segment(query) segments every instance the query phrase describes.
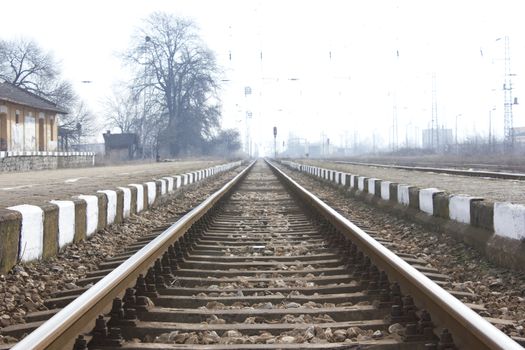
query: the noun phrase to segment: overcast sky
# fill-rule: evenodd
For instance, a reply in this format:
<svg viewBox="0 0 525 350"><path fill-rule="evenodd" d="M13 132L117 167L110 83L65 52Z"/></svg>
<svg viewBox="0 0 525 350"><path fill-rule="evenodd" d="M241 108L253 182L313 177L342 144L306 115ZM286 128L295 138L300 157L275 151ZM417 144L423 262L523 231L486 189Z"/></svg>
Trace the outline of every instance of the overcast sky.
<svg viewBox="0 0 525 350"><path fill-rule="evenodd" d="M4 15L0 21L0 36L5 39L24 37L34 38L45 50L50 50L62 64L65 78L71 80L78 92L102 121L103 102L115 82L128 79L117 54L126 49L134 30L150 12L163 11L194 19L204 40L215 52L224 71L222 92L224 126L245 130L245 111L252 111L251 132L255 142L265 145L272 139L272 126L278 126L280 144L291 134L315 142L324 134L336 143L352 142L356 129L360 140L371 139L373 132L387 144L391 133L393 106L397 105L399 142L404 144L406 130L412 143L415 134L428 127L431 119L432 73L436 76L438 116L439 123L454 129L457 114L460 138L476 133L487 134L490 110L495 106L493 125L498 136L503 135L503 99L504 47L502 37L509 35L513 74L513 93L522 103L525 59L525 26L521 1L332 1L328 0L316 1L159 1L57 1L25 0L21 2L3 1L1 8ZM525 126L524 109L519 104L514 110L514 126ZM252 87L252 95L244 96L244 86ZM81 84L82 80L91 80L92 84Z"/></svg>

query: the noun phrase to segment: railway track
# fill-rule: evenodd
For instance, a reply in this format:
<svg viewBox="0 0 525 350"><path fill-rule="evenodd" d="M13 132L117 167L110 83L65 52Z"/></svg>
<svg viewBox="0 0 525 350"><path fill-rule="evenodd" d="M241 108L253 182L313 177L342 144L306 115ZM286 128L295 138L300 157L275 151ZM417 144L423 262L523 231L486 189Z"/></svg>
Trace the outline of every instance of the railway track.
<svg viewBox="0 0 525 350"><path fill-rule="evenodd" d="M346 161L333 161L334 163L356 165L377 167L397 169L413 171L430 172L457 175L476 177L483 177L516 180L525 180L525 174L523 173L500 171L492 171L473 169L468 170L452 168L442 168L426 166L419 166L399 165L387 164L369 163ZM480 167L484 165L471 165L474 167Z"/></svg>
<svg viewBox="0 0 525 350"><path fill-rule="evenodd" d="M260 161L251 170L247 168L221 189L117 267L110 273L16 345L13 349L198 349L324 349L331 348L424 349L522 349L519 345L495 328L464 304L438 286L443 276L424 267L424 263L406 255L398 256L375 240L371 236L341 216L278 170Z"/></svg>

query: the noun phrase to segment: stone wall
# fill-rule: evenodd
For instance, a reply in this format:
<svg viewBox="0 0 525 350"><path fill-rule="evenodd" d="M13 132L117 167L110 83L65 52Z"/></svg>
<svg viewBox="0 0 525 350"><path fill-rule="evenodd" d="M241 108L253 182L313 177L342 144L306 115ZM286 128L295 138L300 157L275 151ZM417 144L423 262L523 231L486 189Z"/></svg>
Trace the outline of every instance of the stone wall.
<svg viewBox="0 0 525 350"><path fill-rule="evenodd" d="M94 166L95 164L95 160L94 155L80 155L76 156L57 157L57 162L58 168L76 168Z"/></svg>
<svg viewBox="0 0 525 350"><path fill-rule="evenodd" d="M90 152L0 152L0 172L12 172L49 169L66 168L73 168L94 166L94 154Z"/></svg>

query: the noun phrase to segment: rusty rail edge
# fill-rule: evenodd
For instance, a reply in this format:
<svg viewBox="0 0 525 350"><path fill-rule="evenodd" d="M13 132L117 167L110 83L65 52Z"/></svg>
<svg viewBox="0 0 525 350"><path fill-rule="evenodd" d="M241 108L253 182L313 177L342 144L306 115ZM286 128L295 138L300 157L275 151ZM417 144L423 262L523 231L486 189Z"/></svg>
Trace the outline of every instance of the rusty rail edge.
<svg viewBox="0 0 525 350"><path fill-rule="evenodd" d="M211 195L204 201L180 219L97 283L14 346L11 350L46 349L71 349L77 335L92 325L97 316L105 310L115 297L122 293L127 287L132 286L139 274L147 270L158 257L160 253L165 251L172 244L188 229L244 178L255 162L253 161L237 175L220 189Z"/></svg>
<svg viewBox="0 0 525 350"><path fill-rule="evenodd" d="M343 233L351 237L353 242L377 265L386 271L389 277L398 282L405 293L413 296L418 307L429 311L435 324L442 327L446 326L452 334L456 345L464 349L499 349L503 350L524 349L520 345L488 322L471 309L378 242L349 220L344 217L310 192L301 186L272 163L266 160L273 170L305 203L310 205L320 212L326 219Z"/></svg>

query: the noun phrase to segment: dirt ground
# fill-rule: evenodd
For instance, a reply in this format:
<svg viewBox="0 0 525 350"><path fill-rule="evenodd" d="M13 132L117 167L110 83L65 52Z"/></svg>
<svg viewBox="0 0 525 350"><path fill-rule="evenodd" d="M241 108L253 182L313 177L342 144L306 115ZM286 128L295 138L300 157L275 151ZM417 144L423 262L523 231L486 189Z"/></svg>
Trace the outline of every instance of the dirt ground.
<svg viewBox="0 0 525 350"><path fill-rule="evenodd" d="M525 181L488 178L474 177L405 170L346 164L339 164L328 161L310 161L302 161L303 163L325 168L337 170L368 177L373 177L402 184L406 184L424 188L435 187L451 194L467 194L473 196L479 196L491 201L507 201L518 203L525 204Z"/></svg>
<svg viewBox="0 0 525 350"><path fill-rule="evenodd" d="M68 199L75 195L86 194L92 194L98 190L113 189L118 186L125 186L131 183L142 183L156 179L160 177L180 174L188 171L206 168L223 162L220 161L199 160L201 161L183 161L139 164L84 168L47 170L21 173L0 173L0 207L5 207L22 204L42 204L51 200Z"/></svg>

